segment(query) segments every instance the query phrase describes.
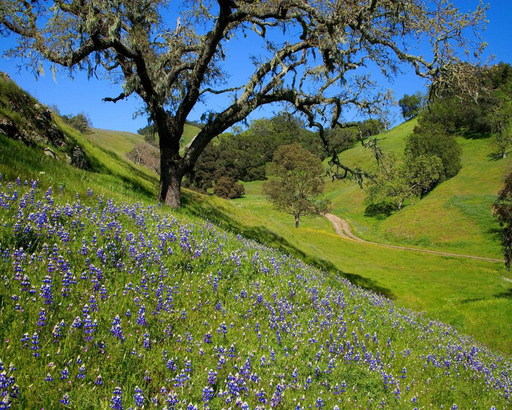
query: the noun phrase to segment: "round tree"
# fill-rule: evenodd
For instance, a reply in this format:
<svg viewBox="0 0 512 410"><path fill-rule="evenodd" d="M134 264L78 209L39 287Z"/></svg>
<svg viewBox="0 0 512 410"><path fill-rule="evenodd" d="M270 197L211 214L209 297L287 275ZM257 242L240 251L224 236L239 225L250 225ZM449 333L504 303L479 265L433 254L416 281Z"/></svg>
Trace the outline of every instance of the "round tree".
<svg viewBox="0 0 512 410"><path fill-rule="evenodd" d="M273 160L269 165L267 175L271 178L264 183L263 189L269 200L278 209L294 216L296 228L299 228L300 216L321 213L326 206L320 202L315 201L315 197L323 192L324 186L325 170L321 160L298 144L279 146L274 155Z"/></svg>

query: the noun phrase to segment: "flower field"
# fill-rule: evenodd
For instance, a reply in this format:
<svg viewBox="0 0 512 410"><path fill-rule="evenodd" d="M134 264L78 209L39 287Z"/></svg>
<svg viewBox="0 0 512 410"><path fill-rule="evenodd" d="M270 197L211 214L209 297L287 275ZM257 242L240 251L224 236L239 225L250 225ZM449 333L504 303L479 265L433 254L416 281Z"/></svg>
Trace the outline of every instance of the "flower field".
<svg viewBox="0 0 512 410"><path fill-rule="evenodd" d="M216 228L207 221L174 216L168 211L135 203L118 203L89 190L72 197L62 188L39 189L37 181L0 181L0 408L105 408L232 409L381 408L506 408L511 406L512 362L445 325L395 305L386 298L354 286L347 281L312 268L298 260Z"/></svg>

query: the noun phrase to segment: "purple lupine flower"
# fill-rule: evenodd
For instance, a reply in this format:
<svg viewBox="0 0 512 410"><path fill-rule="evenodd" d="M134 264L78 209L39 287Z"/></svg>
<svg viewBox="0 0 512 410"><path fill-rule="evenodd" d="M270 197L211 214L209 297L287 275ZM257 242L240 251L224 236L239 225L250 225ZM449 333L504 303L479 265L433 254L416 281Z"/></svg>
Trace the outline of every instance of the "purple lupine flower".
<svg viewBox="0 0 512 410"><path fill-rule="evenodd" d="M66 367L61 371L61 375L60 379L63 380L64 380L68 379L69 375L69 371L67 367Z"/></svg>
<svg viewBox="0 0 512 410"><path fill-rule="evenodd" d="M39 342L39 336L37 332L34 332L34 333L31 339L31 345L32 343L31 350L33 350L34 351L33 356L35 357L39 357L40 355L38 351L40 349Z"/></svg>
<svg viewBox="0 0 512 410"><path fill-rule="evenodd" d="M208 373L208 379L207 379L209 384L212 385L216 383L218 373L214 370L209 370Z"/></svg>
<svg viewBox="0 0 512 410"><path fill-rule="evenodd" d="M113 391L112 396L110 402L110 407L115 410L121 410L123 409L122 400L122 391L121 387L115 387Z"/></svg>
<svg viewBox="0 0 512 410"><path fill-rule="evenodd" d="M142 305L139 310L137 320L136 318L136 323L142 326L147 326L146 318L145 317L145 313L146 309L144 305Z"/></svg>
<svg viewBox="0 0 512 410"><path fill-rule="evenodd" d="M166 404L172 409L174 409L176 404L180 403L177 395L174 391L170 391L166 399Z"/></svg>
<svg viewBox="0 0 512 410"><path fill-rule="evenodd" d="M150 337L148 333L147 332L142 336L144 337L143 342L143 346L145 349L149 349L151 348Z"/></svg>
<svg viewBox="0 0 512 410"><path fill-rule="evenodd" d="M202 393L202 401L205 402L209 402L214 396L214 391L212 387L208 386L207 386L203 388Z"/></svg>
<svg viewBox="0 0 512 410"><path fill-rule="evenodd" d="M87 315L84 320L83 322L83 326L85 335L85 340L89 340L89 341L93 339L92 335L96 330L96 328L98 325L96 320L92 321L89 315Z"/></svg>
<svg viewBox="0 0 512 410"><path fill-rule="evenodd" d="M66 406L69 405L70 405L69 397L68 393L65 393L61 400L60 399L60 403L61 403Z"/></svg>
<svg viewBox="0 0 512 410"><path fill-rule="evenodd" d="M174 359L169 359L167 362L167 368L171 370L172 371L177 371L178 369L176 362L177 362L177 359L176 359L172 358Z"/></svg>
<svg viewBox="0 0 512 410"><path fill-rule="evenodd" d="M134 390L134 399L136 407L143 407L144 401L145 399L141 389L137 386L136 386Z"/></svg>
<svg viewBox="0 0 512 410"><path fill-rule="evenodd" d="M39 313L39 318L37 322L37 325L40 326L45 326L47 322L46 311L46 309L42 308Z"/></svg>
<svg viewBox="0 0 512 410"><path fill-rule="evenodd" d="M112 323L112 327L111 327L110 331L113 335L115 337L123 341L125 340L122 329L121 324L121 320L119 316L117 314Z"/></svg>
<svg viewBox="0 0 512 410"><path fill-rule="evenodd" d="M85 374L86 370L85 365L83 365L79 367L77 376L75 376L79 379L83 379L85 378Z"/></svg>

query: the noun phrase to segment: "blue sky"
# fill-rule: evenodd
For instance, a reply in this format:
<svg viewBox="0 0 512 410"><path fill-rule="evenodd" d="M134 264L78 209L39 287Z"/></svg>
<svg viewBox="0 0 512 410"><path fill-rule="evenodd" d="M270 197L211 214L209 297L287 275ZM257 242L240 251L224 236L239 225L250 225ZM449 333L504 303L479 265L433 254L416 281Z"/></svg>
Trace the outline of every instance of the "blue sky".
<svg viewBox="0 0 512 410"><path fill-rule="evenodd" d="M101 101L105 97L116 97L120 91L119 85L112 85L107 79L88 79L84 73L76 73L73 79L69 78L63 71L59 71L55 80L50 71L36 79L30 70L19 68L21 61L0 56L0 71L5 72L24 89L45 104L58 106L62 114L76 114L82 112L86 113L91 119L94 127L134 132L148 123L144 115L134 118L134 114L142 108L142 104L138 98L134 96L125 101L121 101L115 104ZM512 39L512 2L508 0L490 0L489 4L487 29L483 34L483 40L488 43L484 56L494 55L494 64L501 61L512 63L512 47L510 43ZM386 86L392 89L397 100L404 95L426 90L424 80L418 78L409 70L399 76L390 84ZM478 4L478 0L456 0L455 4L464 10L473 8ZM0 51L6 50L13 42L0 37ZM272 115L272 109L253 114L252 118ZM196 110L191 120L199 120L202 110L209 108L203 106ZM391 122L395 124L401 120L397 110L393 110ZM244 73L234 66L231 74L234 78ZM215 104L214 100L209 104Z"/></svg>

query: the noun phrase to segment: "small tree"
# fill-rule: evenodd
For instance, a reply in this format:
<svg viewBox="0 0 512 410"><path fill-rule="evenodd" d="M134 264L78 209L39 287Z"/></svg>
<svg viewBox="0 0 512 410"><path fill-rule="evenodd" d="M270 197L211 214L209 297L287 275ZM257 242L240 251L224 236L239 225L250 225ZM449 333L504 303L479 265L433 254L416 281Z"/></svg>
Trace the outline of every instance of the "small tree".
<svg viewBox="0 0 512 410"><path fill-rule="evenodd" d="M314 197L322 193L324 188L325 171L321 160L298 144L280 146L276 151L272 162L269 166L267 173L271 178L264 184L263 189L269 200L277 209L295 216L295 227L299 228L300 216L320 213L325 209L325 205L314 201Z"/></svg>
<svg viewBox="0 0 512 410"><path fill-rule="evenodd" d="M503 189L499 192L498 197L493 206L494 213L503 229L502 232L502 244L506 267L509 271L512 260L512 172L506 177Z"/></svg>
<svg viewBox="0 0 512 410"><path fill-rule="evenodd" d="M451 178L457 174L462 167L461 162L462 148L453 135L447 134L443 128L442 125L428 121L422 121L421 118L419 124L415 127L413 132L407 139L404 153L408 163L415 163L418 157L423 156L427 157L436 156L441 159L443 168L438 182Z"/></svg>
<svg viewBox="0 0 512 410"><path fill-rule="evenodd" d="M509 150L512 145L512 104L509 99L506 99L501 102L490 114L491 129L493 134L493 144L496 148L501 158L506 158L507 150Z"/></svg>
<svg viewBox="0 0 512 410"><path fill-rule="evenodd" d="M241 198L245 194L245 190L244 186L233 178L226 176L221 176L216 182L214 186L214 194L218 196L227 199Z"/></svg>
<svg viewBox="0 0 512 410"><path fill-rule="evenodd" d="M411 95L405 94L398 102L402 112L404 119L408 120L418 115L420 111L424 104L425 99L422 93L418 92Z"/></svg>
<svg viewBox="0 0 512 410"><path fill-rule="evenodd" d="M89 132L92 125L91 121L88 115L84 113L80 113L74 116L72 115L66 115L62 118L70 125L81 133L85 133Z"/></svg>
<svg viewBox="0 0 512 410"><path fill-rule="evenodd" d="M368 197L368 201L372 203L392 203L396 210L400 210L405 200L410 197L414 196L414 192L408 180L407 169L403 163L399 163L393 155L388 155L381 158L378 171L372 179L368 183L367 189Z"/></svg>

